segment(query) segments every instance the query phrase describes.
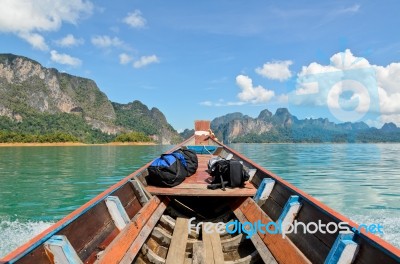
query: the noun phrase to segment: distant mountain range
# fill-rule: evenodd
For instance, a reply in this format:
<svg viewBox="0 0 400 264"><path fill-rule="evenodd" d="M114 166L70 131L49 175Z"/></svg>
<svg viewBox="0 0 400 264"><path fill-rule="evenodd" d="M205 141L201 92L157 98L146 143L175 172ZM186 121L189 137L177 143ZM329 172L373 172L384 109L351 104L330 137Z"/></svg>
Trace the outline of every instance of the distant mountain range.
<svg viewBox="0 0 400 264"><path fill-rule="evenodd" d="M350 142L400 142L400 129L394 123L387 123L380 129L369 127L365 122L359 122L353 123L349 122L338 124L331 122L326 118L312 118L300 120L289 112L287 108L278 108L274 115L267 109L260 112L259 116L254 118L238 113L228 114L214 119L211 123L211 127L217 137L227 143L242 142L253 143L276 142L335 142L339 143Z"/></svg>
<svg viewBox="0 0 400 264"><path fill-rule="evenodd" d="M10 141L18 142L29 139L29 135L36 135L36 140L43 140L39 135L46 135L53 140L69 141L77 139L84 142L108 142L113 140L117 135L134 131L149 136L157 142L164 144L173 144L192 135L195 131L186 129L181 135L168 123L163 113L157 108L150 109L138 100L125 104L111 102L108 98L97 86L93 80L74 76L64 73L52 68L45 68L37 62L28 58L11 54L0 54L0 143L5 138ZM268 142L400 142L400 129L394 123L388 123L379 129L370 127L363 122L336 124L325 118L299 120L285 108L279 108L274 115L266 109L260 112L259 117L253 118L238 112L215 118L211 123L211 128L219 139L226 143L243 142L251 143Z"/></svg>
<svg viewBox="0 0 400 264"><path fill-rule="evenodd" d="M28 58L11 54L0 54L0 136L5 133L16 133L15 137L17 141L19 134L48 134L61 133L71 135L83 142L106 142L112 140L118 134L133 131L141 132L152 137L159 143L170 144L180 141L181 137L167 121L163 113L156 108L150 109L139 101L126 104L112 103L108 98L97 86L93 80L74 76L64 73L52 68L45 68L37 62Z"/></svg>
<svg viewBox="0 0 400 264"><path fill-rule="evenodd" d="M386 123L379 129L373 127L369 127L366 123L362 122L351 123L349 122L338 124L331 122L326 118L308 119L299 120L296 116L292 115L286 108L278 108L274 115L266 108L255 118L236 112L215 118L211 123L211 128L217 137L225 143L287 143L291 142L295 143L306 142L310 143L331 142L339 143L356 142L400 142L400 129L393 123ZM195 131L186 130L180 135L185 138L192 134Z"/></svg>

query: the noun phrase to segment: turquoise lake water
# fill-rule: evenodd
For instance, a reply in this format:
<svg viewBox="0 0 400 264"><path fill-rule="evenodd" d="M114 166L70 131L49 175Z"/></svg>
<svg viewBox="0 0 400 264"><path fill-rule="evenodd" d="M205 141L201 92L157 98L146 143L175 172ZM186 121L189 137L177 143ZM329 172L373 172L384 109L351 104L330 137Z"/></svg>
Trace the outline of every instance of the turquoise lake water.
<svg viewBox="0 0 400 264"><path fill-rule="evenodd" d="M114 183L120 180L170 148L172 146L82 146L78 147L0 147L0 257L26 241L101 192ZM382 238L400 248L400 144L232 144L230 146L279 176L357 222L368 224L381 223L385 233Z"/></svg>

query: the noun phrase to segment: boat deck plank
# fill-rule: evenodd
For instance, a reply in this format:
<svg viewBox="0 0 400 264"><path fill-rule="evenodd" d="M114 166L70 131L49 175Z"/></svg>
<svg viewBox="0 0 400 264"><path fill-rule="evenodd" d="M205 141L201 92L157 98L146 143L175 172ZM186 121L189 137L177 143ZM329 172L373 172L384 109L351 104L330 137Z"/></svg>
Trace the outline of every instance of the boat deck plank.
<svg viewBox="0 0 400 264"><path fill-rule="evenodd" d="M168 253L165 264L183 264L185 261L185 253L188 236L188 219L184 218L180 218L178 217L176 221L176 223L168 252Z"/></svg>
<svg viewBox="0 0 400 264"><path fill-rule="evenodd" d="M205 258L203 242L201 241L200 241L193 244L193 245L192 264L204 264L205 262Z"/></svg>
<svg viewBox="0 0 400 264"><path fill-rule="evenodd" d="M253 244L264 263L274 264L278 263L269 249L265 244L260 237L258 233L254 233L250 238ZM248 220L245 216L240 209L235 209L234 212L235 215L241 223L249 222L248 221Z"/></svg>
<svg viewBox="0 0 400 264"><path fill-rule="evenodd" d="M240 196L247 197L251 197L255 195L257 190L252 183L248 182L245 183L244 187L240 188L228 188L224 191L221 189L212 190L206 188L211 182L212 178L207 171L207 164L209 159L213 157L212 155L198 155L198 163L199 165L196 173L191 176L186 178L182 183L177 186L173 187L169 187L147 186L146 188L151 194L156 195L164 195L187 196L231 196L236 197Z"/></svg>
<svg viewBox="0 0 400 264"><path fill-rule="evenodd" d="M203 224L202 231L203 243L205 256L204 257L204 263L207 264L215 264L224 263L224 258L220 237L220 235L216 232L214 224L210 222L206 222L205 225L209 225L213 228L210 228L211 232L208 232L204 229L206 229Z"/></svg>
<svg viewBox="0 0 400 264"><path fill-rule="evenodd" d="M94 263L99 264L104 264L119 263L124 257L126 253L130 248L132 244L135 240L140 234L143 228L155 212L160 212L160 218L162 213L165 209L168 201L164 199L160 200L159 198L154 196L138 213L131 221L118 235L108 247L104 251L101 255L99 259Z"/></svg>
<svg viewBox="0 0 400 264"><path fill-rule="evenodd" d="M267 232L262 233L258 230L258 234L262 241L268 249L272 254L274 259L279 263L287 263L310 264L312 263L292 242L288 237L284 238L279 234L274 234ZM235 207L235 205L232 209L237 217L242 220L246 220L251 223L254 223L261 220L261 223L268 223L273 222L271 218L264 212L263 212L253 200L247 197L246 200Z"/></svg>

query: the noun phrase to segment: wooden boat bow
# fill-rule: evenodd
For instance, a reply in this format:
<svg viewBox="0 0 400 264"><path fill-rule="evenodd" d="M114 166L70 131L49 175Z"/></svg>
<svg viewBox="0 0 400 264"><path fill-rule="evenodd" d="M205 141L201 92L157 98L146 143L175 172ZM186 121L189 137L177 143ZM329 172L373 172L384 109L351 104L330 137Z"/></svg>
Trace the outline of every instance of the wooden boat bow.
<svg viewBox="0 0 400 264"><path fill-rule="evenodd" d="M193 136L170 150L171 152L182 146L196 146L198 153L199 167L196 173L174 188L163 188L147 185L146 179L149 163L106 190L31 240L0 260L0 264L11 263L163 263L223 263L228 264L253 263L400 263L400 250L376 236L364 231L343 235L338 232L328 233L290 233L284 237L280 234L274 234L257 230L248 239L244 228L240 230L227 229L223 232L207 232L206 225L216 231L219 223L226 225L253 223L290 223L296 220L306 223L320 221L325 224L332 222L347 222L349 228L357 229L358 225L301 190L232 149L217 141L210 128L210 121L197 121L195 125L196 130ZM208 159L215 156L242 161L245 168L251 176L250 180L241 188L223 190L210 190L206 188L210 181L210 175L206 172ZM202 228L195 227L202 222Z"/></svg>

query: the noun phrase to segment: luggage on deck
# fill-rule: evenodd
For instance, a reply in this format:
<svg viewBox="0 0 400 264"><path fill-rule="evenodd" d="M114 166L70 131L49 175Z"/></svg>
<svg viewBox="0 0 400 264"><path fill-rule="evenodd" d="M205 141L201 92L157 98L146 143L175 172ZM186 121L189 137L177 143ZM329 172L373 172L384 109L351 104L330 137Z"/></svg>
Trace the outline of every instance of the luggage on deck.
<svg viewBox="0 0 400 264"><path fill-rule="evenodd" d="M187 166L186 161L182 153L172 153L170 154L163 154L158 158L153 161L148 168L148 172L149 174L146 178L147 183L151 185L172 187L180 184L188 175Z"/></svg>
<svg viewBox="0 0 400 264"><path fill-rule="evenodd" d="M151 185L159 186L164 187L173 187L178 185L183 182L186 177L193 175L197 171L198 165L198 161L197 156L195 151L185 148L181 148L169 154L163 154L158 158L152 162L148 169L149 174L146 178L147 183Z"/></svg>
<svg viewBox="0 0 400 264"><path fill-rule="evenodd" d="M186 163L187 166L186 167L188 172L188 176L190 176L197 172L198 164L198 160L196 152L193 150L185 148L181 148L173 152L176 153L180 153L184 156Z"/></svg>
<svg viewBox="0 0 400 264"><path fill-rule="evenodd" d="M208 170L209 174L213 177L212 183L206 187L212 189L222 188L224 191L226 187L241 187L244 185L245 181L249 180L249 175L244 168L241 162L233 159L229 160L224 159L217 157L209 160L208 166Z"/></svg>

